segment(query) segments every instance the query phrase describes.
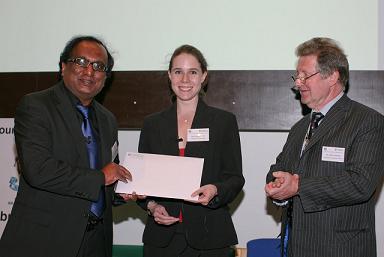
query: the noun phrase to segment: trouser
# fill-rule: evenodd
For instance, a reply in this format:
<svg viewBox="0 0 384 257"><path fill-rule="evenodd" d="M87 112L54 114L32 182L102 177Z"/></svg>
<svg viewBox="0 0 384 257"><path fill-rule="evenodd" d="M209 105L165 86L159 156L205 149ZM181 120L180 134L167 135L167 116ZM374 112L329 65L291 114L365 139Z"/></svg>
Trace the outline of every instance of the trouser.
<svg viewBox="0 0 384 257"><path fill-rule="evenodd" d="M77 255L77 257L106 257L105 239L104 232L103 219L97 219L90 217L88 221L87 227L83 238L81 246Z"/></svg>
<svg viewBox="0 0 384 257"><path fill-rule="evenodd" d="M195 249L188 245L188 244L183 233L175 233L169 245L165 247L158 247L146 244L144 244L144 257L225 257L229 256L230 251L230 247L228 247L217 249L205 250Z"/></svg>

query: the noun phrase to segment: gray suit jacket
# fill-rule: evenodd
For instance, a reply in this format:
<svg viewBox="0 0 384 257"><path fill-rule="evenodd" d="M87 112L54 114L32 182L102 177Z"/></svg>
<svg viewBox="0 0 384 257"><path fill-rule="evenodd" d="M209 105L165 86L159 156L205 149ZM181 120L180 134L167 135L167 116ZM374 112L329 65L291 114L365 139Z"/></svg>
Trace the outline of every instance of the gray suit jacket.
<svg viewBox="0 0 384 257"><path fill-rule="evenodd" d="M375 221L375 200L373 196L375 191L381 183L384 172L384 119L382 115L372 109L349 99L345 94L329 111L316 131L300 157L300 153L304 138L309 125L310 118L308 114L292 127L282 153L277 157L276 164L272 165L267 177L267 182L272 180L271 172L280 170L293 172L300 175L298 195L293 197L292 229L290 234L288 256L303 257L349 257L376 256ZM322 160L325 146L345 149L344 162L339 162ZM285 231L284 223L281 231ZM283 213L283 221L285 216L286 212Z"/></svg>
<svg viewBox="0 0 384 257"><path fill-rule="evenodd" d="M48 89L24 96L17 109L15 119L15 136L17 151L21 166L20 185L10 218L5 229L0 242L0 256L69 257L75 257L80 246L87 223L91 202L97 200L100 188L104 183L104 177L102 172L89 169L89 164L86 147L75 109L69 98L62 82ZM117 126L114 116L95 101L94 106L99 129L102 167L111 161L111 148L117 139ZM111 257L112 239L112 226L111 203L113 188L106 187L106 210L104 214L104 222L106 242L107 256Z"/></svg>

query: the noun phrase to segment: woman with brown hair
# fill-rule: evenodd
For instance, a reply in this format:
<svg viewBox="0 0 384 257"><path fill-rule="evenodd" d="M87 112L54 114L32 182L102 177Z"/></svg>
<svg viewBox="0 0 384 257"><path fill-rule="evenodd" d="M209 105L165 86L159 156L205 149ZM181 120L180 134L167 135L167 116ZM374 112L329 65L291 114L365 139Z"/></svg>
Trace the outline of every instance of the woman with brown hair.
<svg viewBox="0 0 384 257"><path fill-rule="evenodd" d="M244 178L242 174L242 163L239 134L236 118L232 113L209 106L202 99L202 94L208 73L206 60L198 49L189 45L183 45L175 50L170 61L168 72L173 98L173 104L166 110L149 116L145 119L139 142L139 152L204 158L204 164L201 182L201 187L191 194L198 197L197 202L189 202L175 199L148 197L144 200L139 200L141 206L149 213L143 237L145 257L177 257L181 256L190 257L222 257L228 256L230 247L238 242L237 237L228 207L229 203L234 200L244 185ZM181 168L180 177L184 173Z"/></svg>

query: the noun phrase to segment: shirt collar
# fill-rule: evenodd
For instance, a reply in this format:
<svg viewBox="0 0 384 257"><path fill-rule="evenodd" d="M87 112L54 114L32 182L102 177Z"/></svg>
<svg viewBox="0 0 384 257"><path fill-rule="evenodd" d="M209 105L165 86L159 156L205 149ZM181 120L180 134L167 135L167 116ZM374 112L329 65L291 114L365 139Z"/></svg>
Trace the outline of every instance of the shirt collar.
<svg viewBox="0 0 384 257"><path fill-rule="evenodd" d="M342 92L328 103L321 109L319 111L325 116L327 113L332 107L344 94L343 90ZM312 109L312 113L316 111Z"/></svg>

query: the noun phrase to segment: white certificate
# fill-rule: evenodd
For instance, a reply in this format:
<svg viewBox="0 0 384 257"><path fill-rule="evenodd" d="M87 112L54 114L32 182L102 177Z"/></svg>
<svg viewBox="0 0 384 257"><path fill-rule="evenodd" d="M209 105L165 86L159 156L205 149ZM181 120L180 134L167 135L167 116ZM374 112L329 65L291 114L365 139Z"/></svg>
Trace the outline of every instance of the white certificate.
<svg viewBox="0 0 384 257"><path fill-rule="evenodd" d="M151 154L137 153L127 152L123 164L123 166L129 170L132 175L132 182L125 183L120 181L117 184L115 189L116 193L130 193L135 192L139 195L155 196L160 197L180 199L191 200L197 200L199 196L193 197L190 195L200 187L202 171L204 162L204 158L185 157Z"/></svg>

